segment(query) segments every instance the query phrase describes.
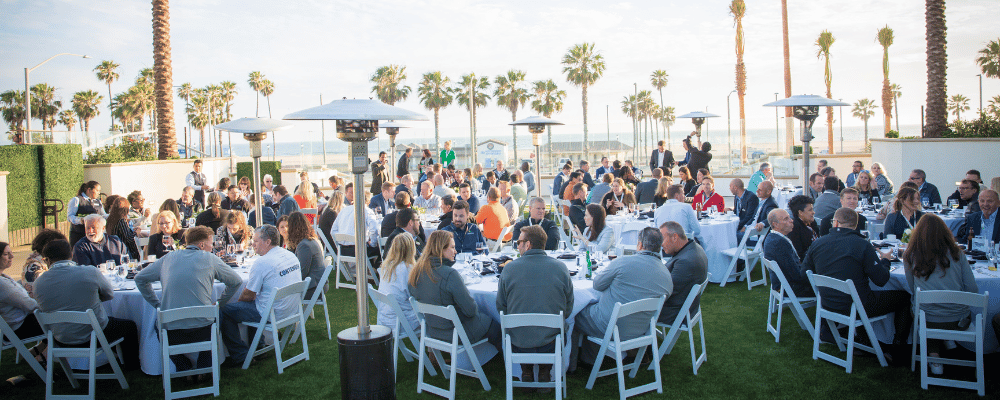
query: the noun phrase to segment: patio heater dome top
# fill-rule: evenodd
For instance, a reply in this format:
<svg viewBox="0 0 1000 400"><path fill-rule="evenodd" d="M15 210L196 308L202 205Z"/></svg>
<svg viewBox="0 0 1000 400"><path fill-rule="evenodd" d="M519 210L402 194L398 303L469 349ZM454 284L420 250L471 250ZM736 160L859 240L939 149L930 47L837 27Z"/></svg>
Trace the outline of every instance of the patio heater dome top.
<svg viewBox="0 0 1000 400"><path fill-rule="evenodd" d="M844 102L823 97L818 95L795 95L788 98L764 104L763 106L783 107L806 106L850 106L849 103Z"/></svg>
<svg viewBox="0 0 1000 400"><path fill-rule="evenodd" d="M297 111L286 115L281 119L288 120L405 120L428 121L428 116L397 107L388 105L380 101L372 99L341 99L319 106Z"/></svg>
<svg viewBox="0 0 1000 400"><path fill-rule="evenodd" d="M719 117L719 115L699 111L695 111L676 117L677 118L704 118Z"/></svg>
<svg viewBox="0 0 1000 400"><path fill-rule="evenodd" d="M262 118L246 117L215 125L214 127L219 130L247 134L257 134L261 133L287 129L293 127L292 123L281 120Z"/></svg>
<svg viewBox="0 0 1000 400"><path fill-rule="evenodd" d="M565 125L558 121L542 116L532 116L525 118L510 123L507 125L533 125L537 124L550 125Z"/></svg>
<svg viewBox="0 0 1000 400"><path fill-rule="evenodd" d="M411 126L408 124L393 120L390 120L385 122L380 122L379 125L380 128L408 128Z"/></svg>

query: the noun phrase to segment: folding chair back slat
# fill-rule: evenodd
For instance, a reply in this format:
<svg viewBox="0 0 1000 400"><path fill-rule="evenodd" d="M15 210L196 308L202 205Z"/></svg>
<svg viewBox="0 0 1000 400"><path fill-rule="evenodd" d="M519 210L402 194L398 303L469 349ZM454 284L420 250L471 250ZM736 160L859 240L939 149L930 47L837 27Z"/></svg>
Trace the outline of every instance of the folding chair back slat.
<svg viewBox="0 0 1000 400"><path fill-rule="evenodd" d="M491 388L474 348L488 341L484 339L474 344L470 341L454 307L450 305L446 307L421 303L411 296L410 300L414 310L425 317L421 319L420 347L418 351L420 359L419 366L417 392L421 393L425 390L437 395L450 399L455 399L456 382L458 373L473 377L477 377L485 390L489 392ZM428 348L432 349L444 373L449 375L450 388L446 389L431 385L423 381L424 366L427 358L426 352ZM448 342L432 338L427 335L426 315L431 315L448 320L453 324L452 340ZM458 360L463 353L469 358L473 370L466 370L457 367ZM440 354L442 351L451 353L452 365L448 365Z"/></svg>
<svg viewBox="0 0 1000 400"><path fill-rule="evenodd" d="M634 378L638 370L647 347L650 347L653 355L658 354L656 334L656 323L666 296L637 300L626 304L616 303L603 338L587 337L587 339L601 346L586 386L587 390L592 389L597 377L617 374L619 386L620 400L625 398L654 390L662 394L662 383L659 362L652 363L654 371L654 382L628 389L625 388L625 370L631 370L630 378ZM646 334L623 341L617 324L623 319L627 318L635 314L647 312L651 314ZM622 353L632 349L639 349L633 363L623 366ZM600 371L603 358L607 356L615 358L616 368Z"/></svg>
<svg viewBox="0 0 1000 400"><path fill-rule="evenodd" d="M300 305L310 281L308 276L305 280L274 289L275 293L267 304L259 322L244 322L240 324L257 329L249 347L251 350L256 349L265 331L271 332L272 344L255 351L247 355L243 364L242 368L247 369L253 357L274 350L279 374L283 373L285 368L303 360L309 360L309 354L307 337L305 329L305 319L302 307L294 307L288 316L278 319L274 308L275 304L282 302L287 297L295 297L296 303ZM282 359L282 353L291 338L301 335L303 352L286 360Z"/></svg>
<svg viewBox="0 0 1000 400"><path fill-rule="evenodd" d="M705 340L704 325L700 303L693 315L691 309L696 301L701 298L712 275L708 274L705 281L692 287L678 314L670 324L656 323L657 328L663 329L664 340L661 344L656 358L657 362L671 352L682 332L688 332L693 373L697 375L698 369L707 359L707 350ZM694 334L694 326L700 327L701 354L696 353ZM653 368L652 364L649 369Z"/></svg>
<svg viewBox="0 0 1000 400"><path fill-rule="evenodd" d="M980 396L985 396L984 341L984 313L988 311L989 291L982 294L948 290L938 290L924 291L917 288L914 303L914 310L917 311L914 323L911 365L912 371L919 355L921 370L921 387L926 390L929 385L946 386L976 390ZM940 305L945 304L967 306L974 315L973 321L966 330L928 329L926 312L920 308L924 304ZM975 361L953 359L928 355L927 342L931 339L970 342L974 344L976 356ZM950 379L928 376L929 363L935 363L976 368L976 381L971 381ZM918 343L921 350L917 355Z"/></svg>
<svg viewBox="0 0 1000 400"><path fill-rule="evenodd" d="M109 344L92 309L85 312L59 311L46 313L35 309L36 318L46 335L48 343L46 374L46 399L94 399L97 379L117 379L122 389L129 389L128 384L112 349L124 340L119 339ZM62 347L56 342L51 327L56 324L65 324L88 325L92 328L88 347ZM86 377L88 381L88 395L53 395L54 376L54 363L58 361L74 389L79 387L77 379ZM67 359L73 357L88 357L89 367L86 373L75 372L69 367ZM112 374L96 374L96 359L102 353L106 355L109 364L113 370ZM120 350L117 356L121 357Z"/></svg>
<svg viewBox="0 0 1000 400"><path fill-rule="evenodd" d="M782 315L785 307L789 308L800 327L811 335L812 333L808 317L805 313L804 308L815 305L815 297L807 297L801 298L797 296L791 288L788 281L777 263L762 257L761 262L764 267L764 273L771 272L772 286L769 290L768 311L767 329L775 338L776 344L780 339ZM780 286L779 290L773 290L773 280L777 280ZM772 325L772 315L777 314L776 323Z"/></svg>
<svg viewBox="0 0 1000 400"><path fill-rule="evenodd" d="M767 275L766 270L762 270L762 278L759 280L752 280L752 272L759 260L763 258L762 253L763 239L769 233L770 229L766 227L760 230L748 228L740 242L739 247L724 250L723 254L730 256L732 259L725 275L720 282L720 287L725 287L730 278L745 279L749 290L756 286L767 284ZM737 264L739 260L745 261L745 267L743 271L736 272ZM754 240L757 242L751 248L747 248L749 240Z"/></svg>
<svg viewBox="0 0 1000 400"><path fill-rule="evenodd" d="M361 254L360 259L364 260L364 263L368 269L368 276L378 284L378 277L374 269L368 261L365 246L356 246L354 236L346 234L336 234L334 238L337 256L335 263L338 271L336 283L336 288L345 288L356 289L356 273L351 272L348 263L354 263L356 272L359 262L358 254ZM341 247L340 242L348 242L355 246L355 256L348 256L344 255ZM341 276L345 279L345 283L341 283Z"/></svg>
<svg viewBox="0 0 1000 400"><path fill-rule="evenodd" d="M562 310L559 314L539 314L535 313L521 314L500 314L502 336L504 341L504 347L505 377L507 393L507 400L513 400L513 387L541 388L554 387L556 400L560 400L566 396L566 382L563 367L563 347L565 343L565 321ZM558 329L553 353L514 353L510 335L507 330L523 327ZM539 382L537 378L532 382L513 381L513 368L515 364L551 364L554 382Z"/></svg>
<svg viewBox="0 0 1000 400"><path fill-rule="evenodd" d="M2 359L2 351L11 348L15 349L15 362L19 362L19 358L23 357L35 373L44 381L45 379L45 369L31 354L25 343L29 343L38 342L46 338L44 334L28 338L19 338L11 327L6 322L3 318L0 318L0 348L0 359Z"/></svg>
<svg viewBox="0 0 1000 400"><path fill-rule="evenodd" d="M813 334L813 359L822 359L843 367L848 374L852 372L854 347L875 354L882 367L888 366L870 321L888 318L891 314L884 315L871 319L867 316L854 284L851 280L842 280L812 273L812 271L807 271L807 276L816 295L816 316ZM822 297L820 288L829 288L851 296L852 300L851 310L848 315L822 309ZM826 320L840 351L845 351L846 342L846 357L841 359L819 350L821 321ZM871 346L860 344L855 341L855 333L858 326L863 326L865 331L869 338ZM847 325L849 330L847 339L842 338L837 328L836 323Z"/></svg>
<svg viewBox="0 0 1000 400"><path fill-rule="evenodd" d="M157 321L157 326L161 343L161 359L163 367L162 376L166 400L211 394L215 396L219 396L220 378L219 368L220 360L219 339L221 335L219 331L219 308L214 305L186 307L168 310L158 310ZM195 318L200 319L209 319L211 332L209 341L175 345L169 345L169 330L163 326L173 322ZM212 365L207 368L197 368L179 372L171 372L171 355L197 353L203 351L211 351ZM203 374L212 373L212 386L197 388L176 392L172 391L171 378Z"/></svg>
<svg viewBox="0 0 1000 400"><path fill-rule="evenodd" d="M314 308L319 302L323 307L328 335L328 340L332 340L332 329L329 316L330 316L327 300L324 289L327 284L334 267L332 264L328 264L324 267L324 271L311 297L307 299L303 299L302 304L304 312L312 316L314 315ZM297 339L297 335L290 341L294 344Z"/></svg>
<svg viewBox="0 0 1000 400"><path fill-rule="evenodd" d="M393 344L394 350L393 354L394 374L397 370L399 352L402 353L406 362L411 362L419 357L415 349L419 349L420 341L419 336L409 324L403 311L397 300L393 297L384 294L375 289L370 283L367 292L377 308L385 307L389 307L396 316L395 326L391 327L394 338ZM424 365L431 376L436 376L436 371L430 362ZM407 347L402 340L409 339L414 351Z"/></svg>

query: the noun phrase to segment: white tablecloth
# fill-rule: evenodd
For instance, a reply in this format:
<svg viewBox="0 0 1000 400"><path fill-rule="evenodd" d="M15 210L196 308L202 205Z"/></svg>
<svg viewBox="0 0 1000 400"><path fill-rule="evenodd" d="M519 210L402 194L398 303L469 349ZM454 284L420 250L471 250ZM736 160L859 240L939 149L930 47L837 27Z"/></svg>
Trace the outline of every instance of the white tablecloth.
<svg viewBox="0 0 1000 400"><path fill-rule="evenodd" d="M801 194L801 189L794 189L780 188L772 191L772 195L779 209L787 209L788 203L789 200L796 195Z"/></svg>
<svg viewBox="0 0 1000 400"><path fill-rule="evenodd" d="M722 250L733 248L737 246L736 232L739 221L736 217L718 217L714 219L704 219L700 220L702 244L708 259L708 272L712 274L712 283L719 283L732 259L721 254ZM608 219L607 225L614 229L616 241L621 237L621 233L625 225L632 221L622 217L613 217ZM655 221L651 218L639 221L652 227Z"/></svg>
<svg viewBox="0 0 1000 400"><path fill-rule="evenodd" d="M874 239L879 237L884 231L884 220L876 220L876 214L869 212L864 214L868 221L868 230L871 235L870 237ZM953 235L957 235L959 230L965 221L964 215L960 217L958 216L951 216L951 214L945 215L936 214L944 221L952 232Z"/></svg>

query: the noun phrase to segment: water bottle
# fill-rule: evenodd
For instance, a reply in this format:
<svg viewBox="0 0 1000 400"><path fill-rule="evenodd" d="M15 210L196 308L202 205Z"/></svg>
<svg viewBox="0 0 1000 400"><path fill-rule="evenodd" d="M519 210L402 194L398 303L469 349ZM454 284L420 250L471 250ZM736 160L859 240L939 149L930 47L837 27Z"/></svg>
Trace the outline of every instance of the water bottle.
<svg viewBox="0 0 1000 400"><path fill-rule="evenodd" d="M590 249L588 248L586 251L585 255L586 259L586 274L585 276L587 280L592 279L592 265Z"/></svg>

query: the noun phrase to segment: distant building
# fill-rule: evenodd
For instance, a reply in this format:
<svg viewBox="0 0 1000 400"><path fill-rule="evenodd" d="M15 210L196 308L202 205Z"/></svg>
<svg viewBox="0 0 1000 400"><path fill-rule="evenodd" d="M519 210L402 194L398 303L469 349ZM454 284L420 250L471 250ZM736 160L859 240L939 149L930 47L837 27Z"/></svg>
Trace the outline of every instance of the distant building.
<svg viewBox="0 0 1000 400"><path fill-rule="evenodd" d="M595 162L599 161L601 157L605 156L612 160L617 159L621 160L630 159L633 147L617 140L613 141L589 141L590 162ZM543 156L544 162L548 162L548 156L555 162L561 159L566 158L573 161L574 165L578 165L579 161L583 158L583 141L576 141L574 142L553 142L552 147L551 154L547 154L549 147L546 143L540 146ZM641 165L644 163L634 160L635 164Z"/></svg>
<svg viewBox="0 0 1000 400"><path fill-rule="evenodd" d="M478 161L482 164L484 169L494 169L496 165L496 161L502 161L509 167L511 164L508 159L507 150L507 143L492 139L484 141L477 144Z"/></svg>

